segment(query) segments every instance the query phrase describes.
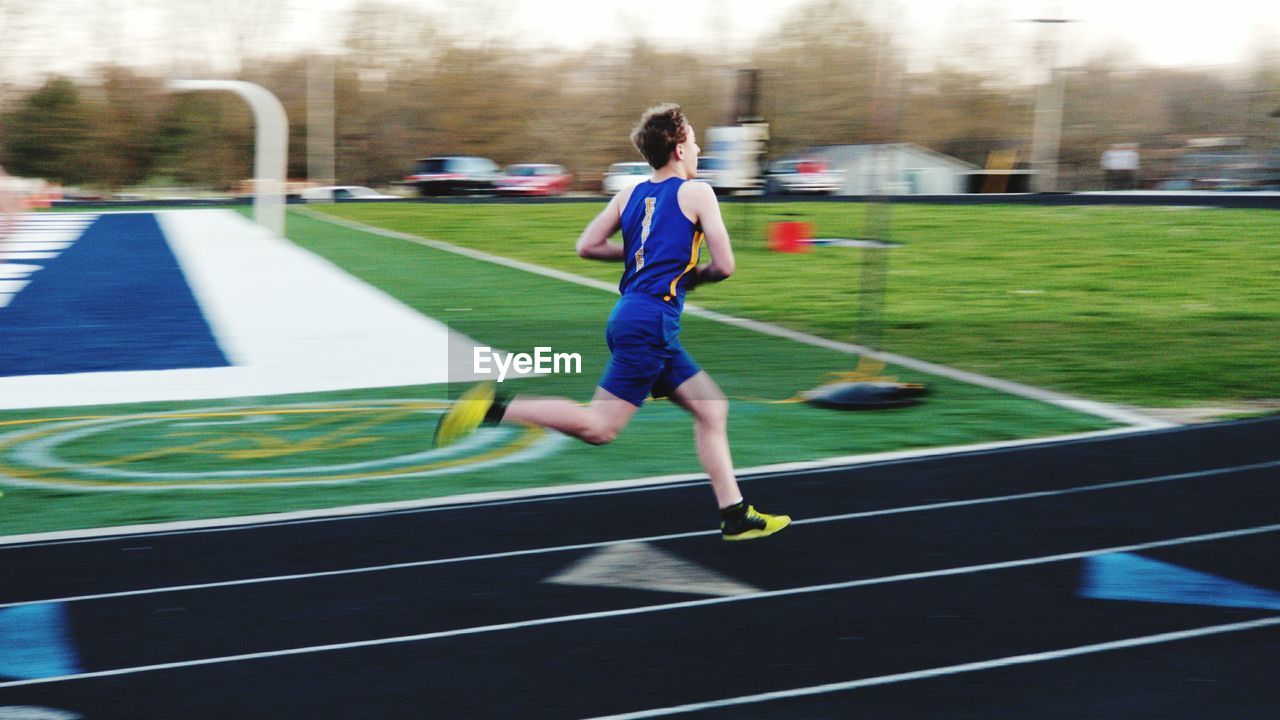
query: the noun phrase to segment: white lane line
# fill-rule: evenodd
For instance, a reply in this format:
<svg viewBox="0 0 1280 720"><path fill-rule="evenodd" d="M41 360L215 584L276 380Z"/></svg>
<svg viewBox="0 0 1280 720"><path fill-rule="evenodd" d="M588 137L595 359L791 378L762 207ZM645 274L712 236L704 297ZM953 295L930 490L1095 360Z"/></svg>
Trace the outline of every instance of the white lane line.
<svg viewBox="0 0 1280 720"><path fill-rule="evenodd" d="M7 280L19 280L27 278L31 275L43 269L43 266L23 263L5 263L0 265L0 279Z"/></svg>
<svg viewBox="0 0 1280 720"><path fill-rule="evenodd" d="M0 603L0 609L54 602L66 603L261 584L410 569L441 565L538 555L632 544L660 542L719 534L715 529L537 548L323 571L121 591L6 603ZM1280 460L1260 463L1070 488L891 508L800 519L792 523L796 525L819 524L873 517L931 511L1116 489L1279 467Z"/></svg>
<svg viewBox="0 0 1280 720"><path fill-rule="evenodd" d="M586 621L647 614L722 604L792 596L1009 569L1067 561L1114 553L1138 552L1158 548L1242 537L1280 531L1280 524L1268 525L1119 546L1007 561L808 586L740 595L719 597L526 620L418 634L173 662L0 683L0 689L12 687L127 675L150 672L371 647L375 647Z"/></svg>
<svg viewBox="0 0 1280 720"><path fill-rule="evenodd" d="M92 219L64 221L33 218L17 224L7 236L0 239L0 279L0 309L8 307L21 291L28 286L33 276L46 266L39 264L29 265L9 261L54 259L74 243L91 223Z"/></svg>
<svg viewBox="0 0 1280 720"><path fill-rule="evenodd" d="M5 250L34 251L54 251L65 250L74 244L74 240L50 240L46 238L35 237L33 238L12 238L5 241Z"/></svg>
<svg viewBox="0 0 1280 720"><path fill-rule="evenodd" d="M866 511L793 521L795 525L836 521L910 512L917 512L933 510L1066 495L1103 490L1116 489L1170 481L1201 478L1216 475L1280 467L1280 460L1231 467L1182 473L1053 490L1039 491L920 505L874 511Z"/></svg>
<svg viewBox="0 0 1280 720"><path fill-rule="evenodd" d="M0 293L16 295L31 282L27 279L0 279Z"/></svg>
<svg viewBox="0 0 1280 720"><path fill-rule="evenodd" d="M840 692L870 687L1056 660L1092 654L1199 638L1222 634L1255 630L1280 625L1280 616L1249 621L1209 626L1047 651L861 679L757 694L614 715L599 716L590 720L639 720L742 705Z"/></svg>
<svg viewBox="0 0 1280 720"><path fill-rule="evenodd" d="M266 514L34 533L0 537L0 550L55 544L110 541L129 536L154 537L215 532L232 532L267 527L348 521L389 516L524 503L543 502L634 492L657 491L707 482L704 472L672 475L457 495L417 500L388 502ZM1063 447L1107 438L1185 432L1182 427L1138 432L1129 427L1061 436L887 452L739 468L740 483L799 473L824 473L901 465L917 461L952 457L971 458L1013 451Z"/></svg>
<svg viewBox="0 0 1280 720"><path fill-rule="evenodd" d="M162 587L6 603L0 603L0 609L48 603L67 603L176 592L191 591L322 578L349 575L373 573L506 558L593 549L615 545L653 542L714 534L719 531L697 531L685 533L541 548L408 562L334 570Z"/></svg>
<svg viewBox="0 0 1280 720"><path fill-rule="evenodd" d="M685 303L685 313L812 346L821 347L846 354L865 356L921 372L999 391L1122 423L1140 429L1154 429L1172 427L1173 423L1146 416L1125 408L983 375L905 356L877 351L871 348L838 341L794 330L770 323L732 316L703 308L693 303ZM294 209L294 211L316 220L372 234L404 240L435 249L616 294L618 289L613 284L428 238L380 228L306 209Z"/></svg>

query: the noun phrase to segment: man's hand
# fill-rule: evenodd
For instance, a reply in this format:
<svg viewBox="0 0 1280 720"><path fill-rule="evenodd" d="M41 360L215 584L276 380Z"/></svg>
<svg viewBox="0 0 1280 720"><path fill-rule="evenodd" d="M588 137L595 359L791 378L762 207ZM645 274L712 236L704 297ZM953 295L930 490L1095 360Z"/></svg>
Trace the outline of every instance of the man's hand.
<svg viewBox="0 0 1280 720"><path fill-rule="evenodd" d="M611 261L622 261L625 255L622 243L609 241L610 237L621 229L621 205L619 192L606 207L584 230L576 242L575 248L578 255L582 258Z"/></svg>
<svg viewBox="0 0 1280 720"><path fill-rule="evenodd" d="M711 264L696 267L693 273L690 274L690 278L686 287L686 293L703 284L719 282L730 276Z"/></svg>
<svg viewBox="0 0 1280 720"><path fill-rule="evenodd" d="M686 292L692 291L702 283L701 272L704 267L695 267L693 271L689 274L686 286L685 287Z"/></svg>

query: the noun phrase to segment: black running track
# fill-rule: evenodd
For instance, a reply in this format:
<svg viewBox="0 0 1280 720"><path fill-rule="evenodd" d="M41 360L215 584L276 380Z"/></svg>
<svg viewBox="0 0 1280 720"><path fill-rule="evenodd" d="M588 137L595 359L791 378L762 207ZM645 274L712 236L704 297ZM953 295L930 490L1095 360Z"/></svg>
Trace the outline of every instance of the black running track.
<svg viewBox="0 0 1280 720"><path fill-rule="evenodd" d="M580 718L603 716L737 718L1275 718L1280 704L1280 417L1114 437L743 479L743 488L755 505L794 514L795 526L763 542L723 543L712 530L713 503L704 483L526 499L359 517L0 547L0 612L43 602L63 608L77 665L73 675L0 680L0 705L52 708L85 718ZM1134 558L1238 583L1219 591L1153 576L1134 576L1131 599L1102 599L1081 594L1086 570L1102 560ZM745 585L736 595L704 594L678 582L665 590L546 582L592 556L614 582L675 562L692 581L713 575ZM640 568L619 565L631 550L646 553Z"/></svg>

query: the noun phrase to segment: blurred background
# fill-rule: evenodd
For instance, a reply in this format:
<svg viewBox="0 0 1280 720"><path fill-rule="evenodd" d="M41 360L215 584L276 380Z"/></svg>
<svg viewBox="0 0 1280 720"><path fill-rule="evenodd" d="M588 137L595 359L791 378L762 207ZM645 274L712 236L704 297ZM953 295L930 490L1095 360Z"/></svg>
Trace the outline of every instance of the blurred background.
<svg viewBox="0 0 1280 720"><path fill-rule="evenodd" d="M482 173L513 164L560 166L511 173L562 175L545 192L601 192L611 164L640 160L625 137L640 109L660 101L680 101L698 129L759 124L759 173L751 188L787 192L774 175L826 171L843 174L808 191L862 194L856 147L892 141L931 158L938 179L898 177L889 192L1146 189L1280 190L1280 5L1240 1L1139 3L942 0L857 3L840 0L694 1L664 9L627 2L560 0L477 0L460 4L422 0L54 0L0 0L0 162L10 175L58 183L65 193L123 199L242 192L253 173L253 121L242 99L223 93L169 93L164 84L174 78L243 79L265 86L282 101L291 123L288 177L317 184L352 184L413 195L407 176L432 170L416 161L429 157L474 156L493 162Z"/></svg>

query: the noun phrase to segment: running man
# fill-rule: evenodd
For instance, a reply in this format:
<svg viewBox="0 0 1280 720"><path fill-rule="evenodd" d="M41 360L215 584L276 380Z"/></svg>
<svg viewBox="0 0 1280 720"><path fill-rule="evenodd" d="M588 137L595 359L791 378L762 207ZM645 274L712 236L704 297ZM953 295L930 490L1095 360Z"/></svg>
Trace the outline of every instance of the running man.
<svg viewBox="0 0 1280 720"><path fill-rule="evenodd" d="M726 280L736 268L730 241L713 189L704 182L688 182L695 176L699 151L694 131L677 104L665 104L646 110L630 138L655 171L650 179L618 193L580 235L575 248L582 258L626 263L620 283L621 296L608 319L606 338L612 357L589 405L583 406L568 398L519 396L506 400L496 397L493 383L483 383L465 392L438 423L435 446L447 446L472 433L481 425L518 421L553 429L596 445L609 443L628 423L648 396L670 398L693 416L695 447L719 505L723 540L745 540L769 536L791 524L789 516L759 513L743 499L734 473L727 432L728 402L722 391L679 344L680 320L686 291L698 285ZM697 266L704 239L712 256L710 264ZM622 243L609 240L621 229Z"/></svg>

